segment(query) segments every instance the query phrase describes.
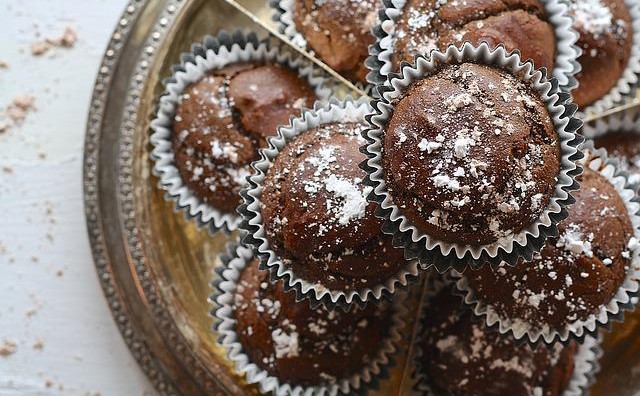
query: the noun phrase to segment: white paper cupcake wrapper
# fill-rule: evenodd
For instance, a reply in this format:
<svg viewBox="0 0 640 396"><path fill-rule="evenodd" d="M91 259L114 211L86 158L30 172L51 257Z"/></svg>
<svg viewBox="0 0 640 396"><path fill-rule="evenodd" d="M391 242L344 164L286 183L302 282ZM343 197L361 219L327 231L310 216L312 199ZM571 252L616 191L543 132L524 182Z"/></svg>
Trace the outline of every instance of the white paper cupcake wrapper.
<svg viewBox="0 0 640 396"><path fill-rule="evenodd" d="M296 46L306 50L310 53L315 55L314 51L310 48L307 41L301 33L296 28L293 15L295 3L300 0L272 0L268 3L274 11L272 18L274 21L278 23L278 30ZM364 84L359 81L351 81L355 86L367 93L371 91L373 87L371 84Z"/></svg>
<svg viewBox="0 0 640 396"><path fill-rule="evenodd" d="M399 293L395 295L392 307L394 311L389 326L389 335L379 346L377 354L358 372L347 378L341 379L334 384L329 384L313 386L304 386L282 383L277 377L273 376L250 361L238 339L233 307L234 295L238 280L243 269L255 257L251 248L241 245L235 245L228 248L230 253L221 258L224 264L219 271L220 278L212 285L216 292L210 297L210 302L216 306L210 313L214 318L214 327L221 335L218 342L226 349L228 359L234 363L235 369L238 373L246 376L246 381L250 384L258 384L262 393L272 393L276 395L302 395L306 396L325 395L333 396L342 394L349 395L360 393L365 393L369 389L377 388L379 380L388 376L388 368L395 364L393 357L399 350L399 344L403 338L402 333L408 313L404 304L406 293Z"/></svg>
<svg viewBox="0 0 640 396"><path fill-rule="evenodd" d="M560 86L565 90L569 91L577 87L578 83L574 75L582 69L577 60L582 51L576 45L579 35L572 27L572 19L568 13L569 7L562 0L541 0L548 15L548 22L553 26L556 39L556 63L552 75L557 79ZM370 47L370 55L365 64L371 71L367 77L368 81L375 85L386 84L388 75L400 72L393 67L392 56L394 49L394 35L395 25L402 13L407 0L382 0L384 7L380 12L380 24L374 28L374 34L377 39L376 44Z"/></svg>
<svg viewBox="0 0 640 396"><path fill-rule="evenodd" d="M364 148L368 158L361 166L369 173L363 182L373 187L373 191L369 198L379 203L379 214L386 219L382 231L394 235L394 244L405 247L405 258L418 259L425 267L434 266L441 272L451 268L462 270L467 264L481 265L486 262L498 263L504 261L512 265L521 257L529 259L541 249L547 237L557 234L557 223L568 216L566 206L575 202L569 191L579 188L575 178L582 170L576 163L583 155L577 148L583 141L583 137L575 133L583 123L574 117L576 106L569 101L569 94L559 91L556 79L546 80L544 70L534 70L531 62L521 63L518 53L507 53L503 46L492 49L484 42L477 48L466 42L460 49L450 45L446 52L434 51L429 58L419 55L413 65L404 64L399 75L390 76L388 85L377 87L381 98L373 101L375 113L368 118L372 127L363 134L369 143ZM506 70L527 83L538 93L545 104L559 137L561 156L560 171L553 195L549 203L537 221L511 238L504 239L488 245L468 246L440 241L418 230L394 203L383 176L382 157L382 148L385 130L394 108L393 102L415 81L432 74L448 64L459 64L464 62L471 62L488 65Z"/></svg>
<svg viewBox="0 0 640 396"><path fill-rule="evenodd" d="M279 127L277 136L270 139L269 149L260 149L260 159L252 164L255 171L249 178L249 186L241 192L245 202L240 206L239 211L245 219L239 227L249 233L245 238L245 242L254 246L261 259L261 268L270 270L272 279L283 279L286 289L294 289L298 299L309 298L314 306L320 303L329 308L338 305L346 309L353 304L362 305L368 301L381 299L389 296L418 277L419 269L416 261L409 261L392 277L381 284L371 287L349 290L330 289L325 286L307 281L297 276L271 248L267 239L261 212L261 196L265 177L272 162L286 144L302 133L317 126L333 122L365 122L365 116L372 112L366 98L355 101L348 99L344 101L331 100L327 105L318 105L312 110L303 111L302 117L292 119L291 125Z"/></svg>
<svg viewBox="0 0 640 396"><path fill-rule="evenodd" d="M561 394L564 396L582 396L588 394L588 388L595 382L596 376L600 370L600 366L599 361L603 354L601 345L602 339L601 334L594 337L586 337L583 343L579 345L574 358L574 371L565 391ZM440 396L430 386L428 377L422 368L421 358L422 352L420 346L420 339L418 338L412 359L414 363L415 369L413 373L413 383L416 393L426 396ZM428 300L433 297L446 287L451 287L451 281L435 276L429 279L432 286L428 288L429 292L424 297L427 302L424 307L428 306ZM423 322L426 309L420 313L419 320L419 325Z"/></svg>
<svg viewBox="0 0 640 396"><path fill-rule="evenodd" d="M536 327L521 320L502 317L496 312L494 307L476 298L474 291L470 288L464 275L454 271L451 276L456 279L456 288L472 311L486 323L487 327L497 330L502 334L510 334L518 340L523 339L532 344L560 342L567 342L574 340L581 342L588 337L595 337L600 329L610 329L613 321L623 321L625 311L635 309L638 304L640 272L640 245L632 251L630 265L626 272L625 279L612 299L593 314L586 319L569 324L561 331L552 329L547 326ZM615 188L624 201L635 232L635 238L640 240L640 201L633 188L628 182L628 174L620 170L618 161L612 158L608 158L605 150L594 150L591 142L587 142L585 150L592 158L588 160L583 160L583 166L588 167L604 176Z"/></svg>
<svg viewBox="0 0 640 396"><path fill-rule="evenodd" d="M580 116L591 115L597 114L603 112L623 103L626 99L635 98L637 89L640 81L640 2L637 0L625 0L625 3L629 10L632 21L632 29L633 31L631 52L628 64L616 85L603 97L591 105L582 110Z"/></svg>
<svg viewBox="0 0 640 396"><path fill-rule="evenodd" d="M640 141L640 110L636 108L612 114L587 123L583 126L582 133L587 139L593 139L598 138L610 133L621 133L633 135ZM640 174L629 172L629 183L636 189L640 187ZM620 169L628 171L622 163Z"/></svg>
<svg viewBox="0 0 640 396"><path fill-rule="evenodd" d="M154 148L150 156L155 160L153 173L160 178L159 186L166 191L166 199L175 202L177 210L184 211L187 218L195 220L199 227L207 227L212 233L221 229L228 231L235 231L242 218L235 213L223 212L199 199L183 181L176 166L172 145L172 126L180 94L192 83L198 81L210 71L238 62L265 61L281 63L296 71L309 82L320 101L326 101L332 94L331 90L324 87L325 79L324 75L308 61L277 45L266 39L259 39L257 34L237 31L232 34L224 32L219 33L216 37L207 36L202 43L193 45L192 52L181 55L181 64L173 67L171 77L164 82L166 89L159 100L156 117L151 124L153 131L150 140Z"/></svg>

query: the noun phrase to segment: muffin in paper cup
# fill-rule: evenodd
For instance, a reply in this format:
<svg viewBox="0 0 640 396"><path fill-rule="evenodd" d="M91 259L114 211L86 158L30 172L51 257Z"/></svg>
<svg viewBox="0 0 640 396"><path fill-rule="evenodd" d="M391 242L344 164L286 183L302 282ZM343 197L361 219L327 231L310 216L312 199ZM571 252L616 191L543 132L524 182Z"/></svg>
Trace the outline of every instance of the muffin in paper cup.
<svg viewBox="0 0 640 396"><path fill-rule="evenodd" d="M326 76L307 60L267 39L259 39L257 34L237 31L231 34L223 31L214 37L208 35L202 43L193 45L192 52L181 55L181 64L172 68L172 76L163 82L166 89L159 99L156 116L150 125L153 131L150 140L154 147L151 156L155 162L152 173L160 178L159 186L166 191L166 199L175 202L176 210L183 211L188 219L194 219L200 227L207 227L212 233L222 229L228 232L236 230L241 219L235 210L222 210L200 198L181 176L173 146L174 124L179 101L183 93L192 83L199 82L212 71L217 70L229 65L247 62L264 62L284 65L298 74L309 86L319 101L326 101L332 92L324 86ZM240 186L246 183L245 177L249 175L249 162L245 165L230 165L227 169L228 177ZM233 159L232 153L237 158L240 150L233 146L230 152L225 142L219 142L219 147L212 146L211 151L217 149L218 154ZM210 190L216 187L214 183L208 186ZM202 160L214 161L207 157ZM229 194L233 197L233 187ZM194 177L196 173L196 166L193 170ZM239 205L241 199L237 193ZM236 117L232 114L228 117ZM204 186L208 185L205 180Z"/></svg>
<svg viewBox="0 0 640 396"><path fill-rule="evenodd" d="M221 336L218 341L221 346L226 349L227 357L234 365L236 372L245 376L248 383L258 385L262 393L272 393L276 395L321 395L362 394L377 387L380 379L388 377L388 368L395 364L393 356L398 352L408 313L403 303L407 294L399 293L394 296L393 302L389 302L388 308L392 310L387 333L382 341L376 345L378 349L363 367L346 377L332 380L327 379L326 383L306 386L285 382L251 360L249 353L241 342L234 304L238 303L237 292L242 292L241 275L256 257L251 249L241 244L229 246L229 253L220 258L224 265L218 270L219 276L212 286L216 290L209 300L215 306L211 313L214 318L214 327ZM301 337L295 336L296 344L305 342ZM295 371L304 369L298 365L288 368ZM322 333L322 327L314 330L318 334ZM319 359L318 355L306 355L315 359ZM307 300L298 304L308 304ZM348 316L352 313L341 313ZM315 370L323 370L315 366ZM325 307L315 308L325 310Z"/></svg>
<svg viewBox="0 0 640 396"><path fill-rule="evenodd" d="M613 321L622 321L626 310L634 310L638 303L640 271L640 200L628 180L629 174L620 170L616 159L608 158L605 150L594 150L589 142L584 150L587 157L582 162L585 169L584 177L593 178L593 174L611 185L620 198L619 203L629 219L626 225L616 216L609 221L594 219L590 212L585 211L567 219L565 232L542 251L557 249L558 255L542 255L533 262L519 262L514 270L529 265L538 273L525 273L526 278L522 286L509 298L505 297L516 285L500 280L499 276L518 282L523 278L519 275L511 276L509 267L481 268L482 276L488 271L496 281L504 294L499 300L507 299L515 304L500 313L496 307L501 304L498 300L490 302L478 295L479 282L487 283L478 277L481 273L474 271L452 272L451 276L456 280L456 293L462 295L465 305L490 328L501 333L532 344L576 341L581 342L590 337L595 337L600 329L610 329ZM583 181L584 186L590 185L583 200L575 204L588 209L593 208L606 215L615 209L616 202L609 202L611 194L591 181ZM589 231L583 227L593 222L609 229L601 232ZM555 265L552 257L567 263L566 268L571 268L571 273ZM592 297L612 293L608 302L599 303ZM609 203L602 208L596 206L592 200L598 198ZM506 314L507 309L518 309L522 317ZM526 310L540 311L535 319ZM613 253L611 245L620 247L620 253ZM548 284L558 279L561 288ZM624 233L624 227L629 228L630 236L619 235ZM621 280L616 280L618 272L622 272ZM585 282L593 282L592 286L585 286ZM494 286L479 286L488 289ZM539 293L540 286L545 290Z"/></svg>
<svg viewBox="0 0 640 396"><path fill-rule="evenodd" d="M576 349L573 358L573 369L565 387L560 393L564 396L580 396L586 394L590 386L595 382L595 378L600 369L599 360L602 355L601 336L587 337L582 344L574 344ZM422 336L418 334L411 359L414 364L414 369L412 373L412 383L414 391L418 394L433 396L443 394L436 389L425 369L423 362L424 358L423 340ZM428 280L430 284L428 290L423 297L423 309L419 316L419 325L423 328L430 306L439 301L434 301L439 293L447 293L453 285L448 277L441 277L435 275ZM494 365L505 368L514 367L514 369L520 364L530 369L534 367L519 361L518 355L505 355L512 360L504 362L497 356L492 364L484 362L489 368L494 369ZM471 345L472 353L464 356L467 360L475 351L474 346L480 351L489 353L499 346L491 344L494 348L479 348L482 344L482 334L476 334L477 329L464 335L474 339ZM438 341L437 345L442 351L455 347L455 334L450 334L449 336ZM540 345L536 348L543 348L549 351L549 358L553 359L555 354L560 354L560 348L564 348L564 344L558 343L553 346ZM539 386L533 389L529 389L531 395L541 395L546 394L546 390ZM533 348L527 345L521 346L515 340L511 342L514 349ZM473 370L466 375L473 376ZM461 372L463 368L459 367L456 371ZM457 296L451 296L452 299L457 300ZM551 379L550 383L556 384ZM494 381L500 380L494 377Z"/></svg>
<svg viewBox="0 0 640 396"><path fill-rule="evenodd" d="M274 12L272 19L278 24L279 31L289 39L293 44L314 54L325 63L349 80L353 82L355 86L367 92L373 87L365 81L369 70L363 65L368 56L368 48L375 43L375 37L372 32L373 27L378 23L377 14L378 0L363 0L355 1L331 0L330 4L315 2L314 5L318 7L329 7L328 13L333 18L327 23L332 26L321 25L321 16L316 15L308 18L308 21L318 24L311 30L315 32L328 32L321 38L327 41L315 44L316 49L322 46L325 50L325 57L321 56L323 51L314 50L313 39L309 40L305 37L304 32L299 31L295 19L296 7L303 3L311 4L303 0L271 0L270 5ZM340 19L341 15L336 15L337 12L345 12L352 26L347 26L344 32L328 30L342 25L344 21ZM344 40L348 40L348 46L343 52L339 47L337 51L333 45L342 44ZM347 34L347 37L340 37L341 33ZM346 9L335 9L339 6ZM356 49L360 49L360 53L356 53ZM369 41L362 41L366 37Z"/></svg>
<svg viewBox="0 0 640 396"><path fill-rule="evenodd" d="M572 28L572 20L568 13L568 7L562 0L541 0L548 15L547 21L553 27L556 43L555 66L551 75L557 79L560 86L565 90L571 90L577 86L576 73L580 71L580 64L576 61L582 52L576 45L579 36ZM375 44L370 47L370 54L365 63L371 72L367 77L368 81L375 85L386 84L388 75L399 72L393 63L392 58L395 51L395 34L396 26L403 12L408 0L382 0L383 8L380 12L380 23L373 29L377 40ZM427 55L433 48L429 48L419 55ZM416 24L421 21L416 15ZM444 51L444 47L438 50ZM535 68L541 68L538 64Z"/></svg>
<svg viewBox="0 0 640 396"><path fill-rule="evenodd" d="M640 3L635 0L623 0L629 12L631 19L631 28L632 32L631 39L631 51L628 62L622 74L615 85L611 88L607 94L585 107L580 109L580 117L596 115L623 103L626 100L636 97L640 79ZM601 20L602 17L591 16L592 22L599 23L595 20Z"/></svg>
<svg viewBox="0 0 640 396"><path fill-rule="evenodd" d="M556 79L547 80L544 70L534 70L531 62L521 63L518 53L507 53L503 46L492 50L485 42L478 47L466 43L460 48L450 46L446 52L434 51L429 57L417 56L414 65L404 64L399 75L392 75L386 85L377 87L381 97L373 101L374 113L368 117L371 127L364 135L368 142L363 148L369 159L360 165L368 172L364 183L374 188L369 198L379 204L378 214L386 220L382 231L394 235L394 244L404 247L406 259L418 259L424 267L435 266L441 273L450 268L461 270L468 265L505 262L513 265L519 257L529 258L542 247L546 238L557 233L556 223L567 217L567 206L574 201L569 191L579 188L574 178L582 171L577 162L583 155L577 148L585 139L576 133L582 124L574 115L577 107L569 102L569 94L559 90ZM528 152L517 158L504 150L501 142L520 132L512 127L514 122L536 122L541 121L536 128L547 130L549 143L535 145L543 154L532 153L534 141L528 144ZM510 191L521 191L524 197L517 203L517 195L486 195L484 189L461 184L458 180L487 179L486 172L517 172L524 174L522 184L514 173L510 176L500 176ZM481 199L487 213L471 212L475 220L489 223L484 227L469 226L465 235L456 232L469 217L460 215L465 204L473 209ZM518 217L527 207L530 213L518 228L507 229L494 219L503 213ZM530 176L534 156L543 168L552 160L558 168L540 181ZM503 156L511 162L496 166L478 160L479 154L474 154L475 138L484 139L482 155L494 155L494 162L504 161ZM407 185L393 195L385 177L400 179ZM428 235L406 216L409 212L426 229L439 232L441 236ZM473 84L485 101L474 98L465 84ZM502 76L503 93L497 92L494 82L496 73ZM487 106L500 110L493 118L485 118ZM484 128L495 128L495 134L488 132L476 136L479 124ZM537 187L547 189L544 194L531 195ZM423 134L439 134L434 137L417 136L415 126ZM452 214L459 217L459 224L449 224ZM426 216L419 205L435 209ZM505 103L500 108L489 95ZM519 129L533 134L531 125ZM512 95L511 88L526 90L524 95L519 91ZM478 82L486 85L485 91L479 90ZM421 117L417 104L427 114ZM426 179L421 185L414 181L419 178ZM428 189L418 193L409 188ZM474 164L483 165L482 174ZM488 187L500 192L501 186ZM474 119L482 116L483 125ZM451 166L459 167L448 175ZM522 106L520 114L513 105ZM385 156L392 159L385 165ZM385 166L392 169L385 175ZM465 79L458 85L456 78ZM438 92L444 86L444 95ZM404 173L395 169L404 167ZM515 109L507 113L504 108Z"/></svg>
<svg viewBox="0 0 640 396"><path fill-rule="evenodd" d="M312 110L305 110L300 118L294 118L290 125L279 128L277 137L271 138L269 148L260 151L261 159L253 164L255 171L249 178L249 186L241 192L245 202L238 208L244 219L240 227L247 232L244 242L255 247L263 269L270 270L272 279L283 279L286 289L295 289L298 299L309 298L313 305L322 304L330 309L337 305L347 310L354 304L362 306L367 302L386 298L419 277L418 262L404 259L402 251L392 246L392 239L380 232L381 222L374 214L374 206L365 199L370 188L360 185L365 174L358 166L363 157L359 149L363 141L359 131L366 128L365 116L372 111L366 98L354 101L350 99L343 101L332 100L326 105L319 104ZM267 184L269 172L282 156L284 162L289 159L289 154L284 154L308 137L313 137L318 130L330 127L336 123L352 123L360 126L349 139L338 139L338 135L327 136L319 143L312 146L307 142L303 151L306 156L299 164L287 164L285 169L288 176L271 185L288 185L288 189L277 196ZM299 214L285 212L285 207L266 213L265 208L273 202L293 201L294 197L304 210ZM271 224L287 224L287 230L269 235ZM337 269L340 257L353 263L349 270ZM350 269L363 267L362 261L366 261L365 268L353 276ZM344 274L346 281L342 283L333 281L338 274ZM357 145L354 152L341 148L344 144ZM311 261L304 258L320 255L320 260ZM324 270L317 263L329 263ZM340 252L350 251L348 258ZM346 159L353 168L344 166ZM262 199L266 196L271 197L268 203ZM371 259L364 260L367 254L372 254ZM368 248L370 240L376 244ZM305 220L299 224L298 217ZM338 171L332 168L339 165Z"/></svg>
<svg viewBox="0 0 640 396"><path fill-rule="evenodd" d="M629 175L629 183L637 188L640 187L640 112L637 108L616 113L585 123L581 133L588 139L592 139L595 148L607 150L609 156L617 159L620 163L620 169L626 171Z"/></svg>

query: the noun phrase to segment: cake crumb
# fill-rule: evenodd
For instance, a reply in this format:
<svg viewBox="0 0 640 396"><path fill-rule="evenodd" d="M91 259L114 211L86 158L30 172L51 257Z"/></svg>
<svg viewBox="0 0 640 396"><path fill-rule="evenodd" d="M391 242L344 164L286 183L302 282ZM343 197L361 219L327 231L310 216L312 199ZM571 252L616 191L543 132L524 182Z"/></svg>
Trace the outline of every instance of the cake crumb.
<svg viewBox="0 0 640 396"><path fill-rule="evenodd" d="M41 350L44 348L44 344L43 340L39 339L37 339L32 346L34 350Z"/></svg>
<svg viewBox="0 0 640 396"><path fill-rule="evenodd" d="M62 35L58 37L49 37L42 41L37 41L31 44L30 48L32 55L36 56L40 56L45 54L53 47L57 47L72 48L75 44L77 40L77 35L76 30L70 27L66 27Z"/></svg>
<svg viewBox="0 0 640 396"><path fill-rule="evenodd" d="M10 340L6 340L5 338L0 346L0 357L6 358L7 357L16 353L17 351L17 344Z"/></svg>
<svg viewBox="0 0 640 396"><path fill-rule="evenodd" d="M15 97L11 103L7 107L5 111L7 116L11 119L14 125L19 125L23 123L30 111L34 110L36 109L35 102L35 98L30 95L23 94Z"/></svg>
<svg viewBox="0 0 640 396"><path fill-rule="evenodd" d="M9 67L8 63L2 60L0 60L0 69L7 69Z"/></svg>

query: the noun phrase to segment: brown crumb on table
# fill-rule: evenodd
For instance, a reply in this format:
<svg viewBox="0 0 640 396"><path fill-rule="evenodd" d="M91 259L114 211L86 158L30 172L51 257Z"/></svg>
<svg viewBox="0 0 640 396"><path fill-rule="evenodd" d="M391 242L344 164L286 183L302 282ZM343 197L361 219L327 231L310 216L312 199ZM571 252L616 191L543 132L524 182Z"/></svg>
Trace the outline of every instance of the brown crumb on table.
<svg viewBox="0 0 640 396"><path fill-rule="evenodd" d="M7 357L16 353L17 351L17 347L16 343L10 340L3 340L3 341L0 345L0 357L6 358Z"/></svg>
<svg viewBox="0 0 640 396"><path fill-rule="evenodd" d="M5 167L2 167L2 171L7 174L12 174L13 172L13 168L7 166L3 166Z"/></svg>
<svg viewBox="0 0 640 396"><path fill-rule="evenodd" d="M76 30L70 27L66 27L63 33L60 37L51 37L47 38L43 41L38 41L31 44L31 53L35 56L39 56L44 54L49 51L50 47L59 47L70 48L74 46L77 40L77 35Z"/></svg>
<svg viewBox="0 0 640 396"><path fill-rule="evenodd" d="M37 339L33 345L33 349L36 350L41 350L44 348L44 344L43 340L39 339Z"/></svg>
<svg viewBox="0 0 640 396"><path fill-rule="evenodd" d="M0 122L0 133L6 132L6 131L10 129L10 125L7 123Z"/></svg>
<svg viewBox="0 0 640 396"><path fill-rule="evenodd" d="M45 386L46 388L50 388L54 385L53 381L49 380L45 380Z"/></svg>
<svg viewBox="0 0 640 396"><path fill-rule="evenodd" d="M0 60L0 69L7 69L9 67L8 63L7 63L4 61Z"/></svg>
<svg viewBox="0 0 640 396"><path fill-rule="evenodd" d="M56 276L58 277L62 277L64 275L64 271L61 269L56 271Z"/></svg>
<svg viewBox="0 0 640 396"><path fill-rule="evenodd" d="M35 102L35 98L30 95L17 95L13 100L7 107L5 111L7 116L13 121L14 125L19 125L23 123L30 111L31 111L36 109Z"/></svg>

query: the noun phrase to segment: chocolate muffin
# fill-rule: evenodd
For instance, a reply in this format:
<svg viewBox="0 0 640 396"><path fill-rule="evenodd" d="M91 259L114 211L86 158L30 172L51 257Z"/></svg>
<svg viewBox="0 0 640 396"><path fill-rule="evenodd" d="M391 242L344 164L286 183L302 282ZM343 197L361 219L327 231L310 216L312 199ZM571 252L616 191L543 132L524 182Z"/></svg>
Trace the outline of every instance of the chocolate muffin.
<svg viewBox="0 0 640 396"><path fill-rule="evenodd" d="M411 85L396 103L384 135L382 160L386 185L394 203L419 230L438 240L469 245L486 245L510 237L534 223L547 206L553 194L560 167L559 137L544 104L531 87L502 70L471 63L447 66L440 71Z"/></svg>
<svg viewBox="0 0 640 396"><path fill-rule="evenodd" d="M555 64L556 40L553 26L546 21L546 15L543 4L538 0L467 0L463 1L443 0L408 0L399 17L393 34L394 44L394 52L392 58L394 70L399 70L401 61L413 62L414 56L427 54L434 49L445 50L451 44L458 46L469 40L474 46L486 41L492 48L502 43L508 51L518 49L521 53L523 61L529 59L533 61L536 68L545 67L552 71Z"/></svg>
<svg viewBox="0 0 640 396"><path fill-rule="evenodd" d="M366 173L357 166L366 158L358 149L363 143L361 133L366 126L362 123L343 123L337 122L322 125L302 133L286 145L275 159L265 178L261 199L262 218L270 248L304 280L331 288L346 289L366 287L392 275L405 263L402 251L392 247L390 237L381 235L382 221L374 215L375 204L366 201L371 188L361 184Z"/></svg>
<svg viewBox="0 0 640 396"><path fill-rule="evenodd" d="M576 344L572 343L565 348L559 343L550 348L544 344L534 349L527 345L517 345L514 340L494 332L485 332L479 323L473 322L471 313L460 308L460 298L451 295L448 289L440 292L430 301L424 316L423 331L420 341L421 353L419 368L424 371L428 386L438 395L482 396L511 394L521 396L561 396L569 383L574 370L574 358L577 348Z"/></svg>
<svg viewBox="0 0 640 396"><path fill-rule="evenodd" d="M602 148L606 149L609 155L617 158L620 162L621 169L629 172L629 182L633 184L640 184L640 135L635 132L611 132L594 139L594 144L596 148Z"/></svg>
<svg viewBox="0 0 640 396"><path fill-rule="evenodd" d="M322 384L333 384L358 372L375 358L383 342L388 335L391 317L391 306L386 302L380 305L370 304L364 309L354 308L347 313L343 311L330 311L322 307L312 310L307 303L296 302L294 292L284 292L283 281L269 282L269 272L258 270L258 261L254 260L241 273L233 304L238 337L250 361L285 383L306 386Z"/></svg>
<svg viewBox="0 0 640 396"><path fill-rule="evenodd" d="M303 107L311 107L315 99L314 90L295 72L280 64L241 63L214 70L203 78L187 87L180 96L174 120L172 141L176 164L183 182L203 201L226 213L234 212L241 201L239 191L245 183L245 178L250 174L249 165L257 156L258 148L266 145L266 138L276 134L276 125L287 123L290 116L298 114Z"/></svg>
<svg viewBox="0 0 640 396"><path fill-rule="evenodd" d="M293 17L297 31L303 36L311 49L329 66L348 78L358 82L366 83L367 68L363 65L368 55L368 47L376 41L371 31L378 21L377 12L381 4L378 0L325 0L321 1L313 0L300 0L295 2Z"/></svg>
<svg viewBox="0 0 640 396"><path fill-rule="evenodd" d="M580 84L572 93L575 103L582 107L592 104L607 94L617 83L622 76L628 64L631 52L633 31L631 17L624 0L569 0L570 12L574 19L573 26L580 36L577 45L581 48L583 53L578 60L582 66L582 70L576 77Z"/></svg>
<svg viewBox="0 0 640 396"><path fill-rule="evenodd" d="M582 188L573 194L577 202L572 205L568 218L559 224L559 236L548 240L542 251L530 262L519 262L514 268L503 264L494 269L487 265L476 271L469 271L465 274L470 288L474 291L478 300L492 307L498 315L526 328L548 328L559 331L594 314L615 295L624 280L626 268L631 264L631 253L637 243L632 224L623 201L613 186L599 173L585 167L584 173L578 178Z"/></svg>

